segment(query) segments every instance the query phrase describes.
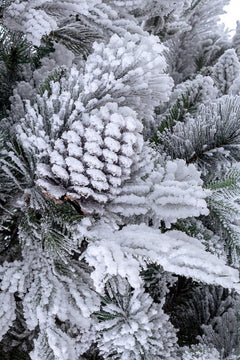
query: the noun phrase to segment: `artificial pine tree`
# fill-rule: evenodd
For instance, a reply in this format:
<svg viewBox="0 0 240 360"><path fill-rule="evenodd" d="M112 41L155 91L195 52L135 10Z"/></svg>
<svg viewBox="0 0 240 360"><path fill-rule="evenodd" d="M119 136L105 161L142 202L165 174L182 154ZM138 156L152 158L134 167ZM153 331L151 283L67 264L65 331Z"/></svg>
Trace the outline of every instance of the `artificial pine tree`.
<svg viewBox="0 0 240 360"><path fill-rule="evenodd" d="M232 42L217 21L228 0L164 0L30 0L7 0L0 3L0 184L0 359L65 360L161 360L238 360L240 355L240 285L239 281L240 249L240 82L239 25Z"/></svg>

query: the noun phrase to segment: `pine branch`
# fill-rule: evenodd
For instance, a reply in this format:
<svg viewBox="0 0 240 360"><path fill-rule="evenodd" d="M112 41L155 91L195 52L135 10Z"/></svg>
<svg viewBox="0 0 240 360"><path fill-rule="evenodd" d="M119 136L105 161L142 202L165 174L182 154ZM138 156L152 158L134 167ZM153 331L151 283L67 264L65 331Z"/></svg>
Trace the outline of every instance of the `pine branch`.
<svg viewBox="0 0 240 360"><path fill-rule="evenodd" d="M44 95L45 91L47 92L47 96L50 97L52 95L52 91L51 82L59 82L65 75L66 77L66 72L65 70L60 68L61 69L54 70L40 85L38 89L38 93L42 96Z"/></svg>
<svg viewBox="0 0 240 360"><path fill-rule="evenodd" d="M177 99L176 103L167 111L167 115L163 116L161 116L161 123L159 127L158 128L158 132L162 134L165 130L169 130L172 133L174 125L178 122L178 121L183 122L187 113L191 113L195 111L196 111L196 104L198 97L198 93L194 99L189 91L188 90L186 94L182 94L179 99ZM161 143L161 139L157 136L159 135L157 133L152 139L156 144Z"/></svg>
<svg viewBox="0 0 240 360"><path fill-rule="evenodd" d="M2 146L0 150L0 162L1 166L0 177L2 183L6 186L0 190L0 197L8 199L12 197L17 194L22 193L27 189L34 189L35 179L35 173L36 161L34 158L33 154L29 152L25 149L23 147L14 135L9 142L7 134L2 134L3 141Z"/></svg>
<svg viewBox="0 0 240 360"><path fill-rule="evenodd" d="M234 168L229 171L228 170L226 174L220 172L217 176L211 176L206 180L205 181L205 187L213 191L217 191L222 193L226 195L226 198L230 198L239 195L240 189L240 171L236 168Z"/></svg>
<svg viewBox="0 0 240 360"><path fill-rule="evenodd" d="M209 224L212 224L212 228L220 234L225 234L226 242L226 247L235 248L240 255L240 231L237 222L240 215L240 208L238 199L240 191L240 186L239 182L240 176L239 170L235 168L225 173L220 172L217 178L211 178L206 181L206 187L212 190L212 194L207 201L210 212L210 219Z"/></svg>
<svg viewBox="0 0 240 360"><path fill-rule="evenodd" d="M239 148L240 128L239 117L240 111L240 97L235 97L228 96L218 99L215 103L208 105L202 105L193 117L189 117L183 122L177 122L172 131L166 131L161 136L161 148L174 158L181 158L185 159L187 163L197 163L200 168L205 168L210 171L216 164L219 160L227 162L235 160L239 162L240 156Z"/></svg>
<svg viewBox="0 0 240 360"><path fill-rule="evenodd" d="M63 259L73 253L73 250L78 250L72 238L72 232L71 228L74 223L80 222L82 218L69 203L57 204L48 199L48 207L43 211L38 211L30 209L26 212L19 225L19 229L20 233L23 233L34 241L36 237L41 243L42 248L56 258Z"/></svg>
<svg viewBox="0 0 240 360"><path fill-rule="evenodd" d="M52 41L48 36L47 38L46 36L42 38L42 42L40 46L32 46L32 57L31 59L33 68L39 68L41 65L41 61L44 57L45 58L50 54L54 52L54 46Z"/></svg>
<svg viewBox="0 0 240 360"><path fill-rule="evenodd" d="M211 78L207 76L198 75L192 80L188 80L185 82L176 86L172 94L170 102L166 112L162 114L158 113L157 107L155 111L158 116L157 120L160 122L160 125L157 132L152 139L157 145L162 143L161 137L166 133L174 134L174 127L178 122L182 123L186 122L188 118L196 115L198 109L200 104L208 101L209 93L213 98L216 94L216 90L213 85L213 82Z"/></svg>
<svg viewBox="0 0 240 360"><path fill-rule="evenodd" d="M184 277L178 277L178 279L170 289L170 291L166 296L164 308L165 312L170 315L171 321L175 327L179 329L178 336L180 346L190 345L198 343L197 337L202 334L201 326L204 324L209 324L211 320L217 315L218 311L222 310L227 311L228 307L224 308L226 309L221 308L221 303L226 299L229 294L229 291L220 287L208 286L200 285Z"/></svg>
<svg viewBox="0 0 240 360"><path fill-rule="evenodd" d="M1 85L0 90L0 116L2 117L6 114L6 110L10 107L9 97L11 96L13 88L16 82L22 79L21 69L23 65L29 64L31 61L31 46L25 39L22 34L16 32L8 31L5 27L1 27L0 30L0 81Z"/></svg>
<svg viewBox="0 0 240 360"><path fill-rule="evenodd" d="M99 40L102 38L97 31L85 25L78 22L73 22L61 27L54 31L49 34L49 38L55 41L62 43L66 48L70 50L77 55L82 54L85 60L92 49L92 45L94 41Z"/></svg>
<svg viewBox="0 0 240 360"><path fill-rule="evenodd" d="M101 355L106 359L113 359L117 360L123 358L129 359L142 358L151 359L152 356L160 360L167 350L170 354L174 352L173 348L176 341L175 329L167 321L168 317L162 312L162 304L155 304L149 295L145 293L141 289L133 290L125 279L118 277L114 277L106 284L105 293L105 297L102 298L102 305L100 311L94 314L98 320L97 328L101 331L98 343ZM137 315L144 311L144 317L148 317L148 328L145 327L144 320ZM161 332L158 326L164 323L164 327L161 325ZM150 341L142 341L143 337ZM120 338L124 338L125 341L121 341Z"/></svg>

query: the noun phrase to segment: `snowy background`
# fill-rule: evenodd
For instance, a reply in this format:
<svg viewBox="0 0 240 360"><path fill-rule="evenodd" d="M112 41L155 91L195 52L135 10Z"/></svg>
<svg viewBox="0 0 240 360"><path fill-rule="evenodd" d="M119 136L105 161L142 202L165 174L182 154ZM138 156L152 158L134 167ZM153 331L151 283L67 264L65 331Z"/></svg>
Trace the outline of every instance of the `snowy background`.
<svg viewBox="0 0 240 360"><path fill-rule="evenodd" d="M236 27L236 21L239 20L240 20L240 0L231 0L229 5L225 7L226 14L225 14L221 17L222 21L226 24L224 25L231 30L234 30ZM232 35L234 35L233 32Z"/></svg>

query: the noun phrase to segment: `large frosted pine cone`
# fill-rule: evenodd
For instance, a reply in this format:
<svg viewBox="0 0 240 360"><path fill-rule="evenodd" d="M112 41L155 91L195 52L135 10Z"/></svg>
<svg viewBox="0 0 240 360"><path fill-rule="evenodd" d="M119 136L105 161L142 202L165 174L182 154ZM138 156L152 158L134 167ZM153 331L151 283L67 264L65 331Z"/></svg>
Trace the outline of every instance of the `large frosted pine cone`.
<svg viewBox="0 0 240 360"><path fill-rule="evenodd" d="M106 105L93 111L89 114L83 114L81 119L74 121L67 130L62 133L61 137L56 140L54 147L49 154L49 164L39 163L37 169L39 179L37 182L45 192L55 199L59 199L65 196L75 200L89 198L101 203L111 200L117 195L123 182L131 177L131 167L138 161L138 156L142 150L143 142L143 138L141 134L142 128L142 124L137 120L135 111L127 107L120 107L115 103L107 103Z"/></svg>

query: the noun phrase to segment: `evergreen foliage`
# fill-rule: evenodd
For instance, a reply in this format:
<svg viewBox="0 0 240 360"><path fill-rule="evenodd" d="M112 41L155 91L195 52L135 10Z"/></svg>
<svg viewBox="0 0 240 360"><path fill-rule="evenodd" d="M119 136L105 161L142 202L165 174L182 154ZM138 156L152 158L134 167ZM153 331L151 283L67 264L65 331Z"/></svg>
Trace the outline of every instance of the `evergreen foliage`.
<svg viewBox="0 0 240 360"><path fill-rule="evenodd" d="M240 146L240 24L232 41L217 20L228 0L29 0L3 0L0 5L0 359L8 360L238 360L240 355Z"/></svg>

